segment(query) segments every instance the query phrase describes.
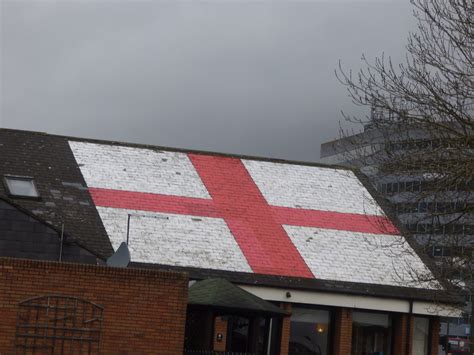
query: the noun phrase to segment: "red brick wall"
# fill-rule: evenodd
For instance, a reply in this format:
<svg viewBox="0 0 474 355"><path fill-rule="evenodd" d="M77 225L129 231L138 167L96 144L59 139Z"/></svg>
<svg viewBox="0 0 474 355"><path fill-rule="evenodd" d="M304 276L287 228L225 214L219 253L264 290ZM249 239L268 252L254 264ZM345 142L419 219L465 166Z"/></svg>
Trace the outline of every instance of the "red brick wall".
<svg viewBox="0 0 474 355"><path fill-rule="evenodd" d="M414 324L414 316L407 314L395 314L393 323L394 327L394 336L393 343L394 341L393 355L412 355ZM439 338L440 322L439 318L434 317L430 319L430 351L429 355L438 355ZM410 327L408 334L407 332L407 327ZM408 342L408 349L407 346L407 340Z"/></svg>
<svg viewBox="0 0 474 355"><path fill-rule="evenodd" d="M352 341L352 310L344 308L339 308L335 310L335 315L334 334L333 339L334 355L347 355L351 353Z"/></svg>
<svg viewBox="0 0 474 355"><path fill-rule="evenodd" d="M18 304L27 298L52 294L58 294L79 297L104 307L100 347L101 353L110 354L167 354L171 355L182 354L184 337L188 285L187 274L152 270L112 268L100 266L15 259L0 258L0 353L9 354L14 352Z"/></svg>
<svg viewBox="0 0 474 355"><path fill-rule="evenodd" d="M345 308L335 308L333 342L333 355L347 355L351 354L352 346L352 310ZM411 355L412 349L414 322L414 316L407 314L393 313L393 325L394 329L393 336L393 355ZM438 355L439 329L439 318L432 318L430 324L431 329L430 348L431 350L429 355ZM281 355L288 355L288 349L290 330L290 318L286 317L283 322L281 348ZM282 303L281 307L291 312L291 304ZM409 332L406 331L409 326Z"/></svg>
<svg viewBox="0 0 474 355"><path fill-rule="evenodd" d="M216 351L224 351L226 350L227 328L227 324L228 324L227 320L222 318L223 317L217 316L219 317L215 317L214 324L214 332L213 349ZM219 333L223 335L222 341L217 341L217 336Z"/></svg>
<svg viewBox="0 0 474 355"><path fill-rule="evenodd" d="M440 319L438 318L431 318L430 321L430 335L431 333L430 342L430 355L438 355L439 340L440 324Z"/></svg>
<svg viewBox="0 0 474 355"><path fill-rule="evenodd" d="M289 348L290 330L290 322L291 324L290 316L283 318L281 333L281 342L280 355L288 355ZM284 309L286 311L291 313L291 303L281 303L280 307Z"/></svg>
<svg viewBox="0 0 474 355"><path fill-rule="evenodd" d="M394 329L393 336L393 355L411 355L412 349L413 333L414 321L414 317L407 314L393 314L393 325ZM407 330L408 325L410 328L408 334ZM407 350L410 352L407 354ZM407 340L408 342L408 348L407 345Z"/></svg>

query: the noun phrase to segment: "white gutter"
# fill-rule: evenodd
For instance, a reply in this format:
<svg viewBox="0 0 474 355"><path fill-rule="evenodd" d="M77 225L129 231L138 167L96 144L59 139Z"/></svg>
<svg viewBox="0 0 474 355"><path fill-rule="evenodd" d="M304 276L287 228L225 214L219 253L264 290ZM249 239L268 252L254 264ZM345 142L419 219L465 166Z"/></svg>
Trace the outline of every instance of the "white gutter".
<svg viewBox="0 0 474 355"><path fill-rule="evenodd" d="M241 288L265 300L325 306L344 307L348 308L381 311L405 313L410 313L410 300L405 300L394 298L386 298L370 296L349 295L336 293L277 288L261 286L241 285L237 285ZM450 305L437 303L426 301L413 301L413 314L446 317L457 317L461 316L462 310L456 308Z"/></svg>

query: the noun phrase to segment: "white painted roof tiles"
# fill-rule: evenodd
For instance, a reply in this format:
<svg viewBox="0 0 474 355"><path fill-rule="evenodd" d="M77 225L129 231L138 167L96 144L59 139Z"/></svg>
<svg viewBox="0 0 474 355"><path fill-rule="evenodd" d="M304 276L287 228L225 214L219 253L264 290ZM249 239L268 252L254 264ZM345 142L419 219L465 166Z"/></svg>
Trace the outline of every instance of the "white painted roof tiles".
<svg viewBox="0 0 474 355"><path fill-rule="evenodd" d="M383 213L375 201L351 170L329 168L248 160L242 161L267 201L272 205L317 210L374 215L382 215Z"/></svg>
<svg viewBox="0 0 474 355"><path fill-rule="evenodd" d="M303 277L386 285L407 285L402 265L411 265L421 271L426 271L425 266L406 242L397 244L392 242L400 238L368 191L351 171L341 169L253 160L204 154L163 151L137 147L70 141L70 145L94 200L106 230L115 248L126 239L128 214L130 214L130 248L133 261L180 266ZM392 245L388 254L386 249L373 246ZM391 226L388 233L381 226L385 223Z"/></svg>
<svg viewBox="0 0 474 355"><path fill-rule="evenodd" d="M124 146L99 144L73 141L69 142L77 162L80 166L83 175L89 187L93 187L129 191L203 198L211 198L201 180L186 154L173 152L147 149L140 149Z"/></svg>

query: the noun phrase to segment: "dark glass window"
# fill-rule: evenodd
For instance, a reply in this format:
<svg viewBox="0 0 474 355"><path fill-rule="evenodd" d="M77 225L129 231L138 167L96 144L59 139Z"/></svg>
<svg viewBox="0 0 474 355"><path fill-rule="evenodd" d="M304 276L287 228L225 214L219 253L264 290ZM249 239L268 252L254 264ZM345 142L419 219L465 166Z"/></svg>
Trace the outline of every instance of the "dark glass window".
<svg viewBox="0 0 474 355"><path fill-rule="evenodd" d="M257 344L256 353L254 354L261 355L276 355L280 353L281 331L281 318L264 318L262 317L257 319L256 325L258 328L256 336Z"/></svg>
<svg viewBox="0 0 474 355"><path fill-rule="evenodd" d="M33 178L29 177L16 176L4 175L4 181L7 188L8 192L11 196L19 197L38 198L39 194L36 188Z"/></svg>
<svg viewBox="0 0 474 355"><path fill-rule="evenodd" d="M425 233L426 231L426 224L420 223L421 224L417 224L417 232L420 233Z"/></svg>
<svg viewBox="0 0 474 355"><path fill-rule="evenodd" d="M268 336L269 338L267 342L268 344L266 355L276 355L280 354L281 337L282 325L282 318L270 318L269 323Z"/></svg>
<svg viewBox="0 0 474 355"><path fill-rule="evenodd" d="M420 192L421 190L421 182L419 181L414 181L413 184L413 191L416 192Z"/></svg>
<svg viewBox="0 0 474 355"><path fill-rule="evenodd" d="M258 355L274 355L279 354L281 337L281 319L277 318L271 318L260 316L246 317L234 315L227 317L227 332L226 351L234 353L246 353Z"/></svg>
<svg viewBox="0 0 474 355"><path fill-rule="evenodd" d="M405 189L405 182L400 182L399 185L399 191L401 192L403 192L407 191Z"/></svg>
<svg viewBox="0 0 474 355"><path fill-rule="evenodd" d="M396 193L399 191L399 183L393 183L392 186L393 184L392 189L395 194Z"/></svg>
<svg viewBox="0 0 474 355"><path fill-rule="evenodd" d="M250 322L248 318L237 316L230 316L228 322L228 340L227 347L228 351L239 352L245 352L250 351L250 333L249 335Z"/></svg>
<svg viewBox="0 0 474 355"><path fill-rule="evenodd" d="M330 328L330 312L327 310L316 309L300 307L294 307L292 310L290 330L289 355L328 355L330 350L329 348L330 336L329 332Z"/></svg>
<svg viewBox="0 0 474 355"><path fill-rule="evenodd" d="M444 253L443 248L442 246L433 246L433 253L432 253L434 257L442 257Z"/></svg>
<svg viewBox="0 0 474 355"><path fill-rule="evenodd" d="M353 319L352 350L352 355L391 355L391 335L392 331L391 318L389 314L383 313L353 312Z"/></svg>

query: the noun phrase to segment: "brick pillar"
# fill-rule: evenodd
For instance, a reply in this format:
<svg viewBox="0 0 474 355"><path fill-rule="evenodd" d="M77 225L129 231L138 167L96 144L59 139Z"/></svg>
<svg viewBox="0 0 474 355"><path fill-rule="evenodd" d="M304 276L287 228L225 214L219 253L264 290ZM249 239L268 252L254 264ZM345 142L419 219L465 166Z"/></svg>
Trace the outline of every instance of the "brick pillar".
<svg viewBox="0 0 474 355"><path fill-rule="evenodd" d="M393 325L394 329L393 346L393 355L411 355L412 351L413 332L414 322L414 317L408 314L399 313L393 315Z"/></svg>
<svg viewBox="0 0 474 355"><path fill-rule="evenodd" d="M286 317L284 317L282 322L281 339L280 355L288 355L289 348L290 332L290 316ZM287 312L291 312L291 303L281 303L280 306L282 308Z"/></svg>
<svg viewBox="0 0 474 355"><path fill-rule="evenodd" d="M352 310L345 308L338 308L335 315L334 334L333 338L334 350L333 355L346 355L351 354L352 342Z"/></svg>
<svg viewBox="0 0 474 355"><path fill-rule="evenodd" d="M217 316L214 321L214 328L213 349L215 351L222 351L222 352L226 350L227 330L228 321L224 318L219 316ZM222 334L222 340L218 342L218 334Z"/></svg>
<svg viewBox="0 0 474 355"><path fill-rule="evenodd" d="M430 319L430 354L428 355L438 355L439 340L440 326L440 319L437 317Z"/></svg>

